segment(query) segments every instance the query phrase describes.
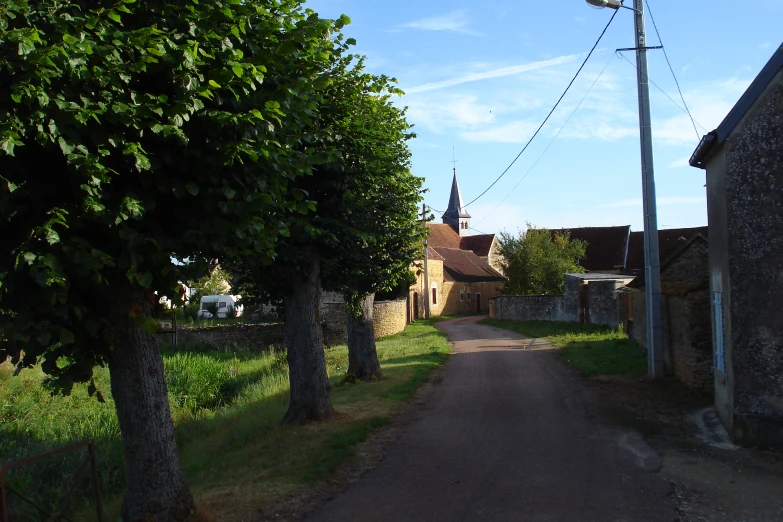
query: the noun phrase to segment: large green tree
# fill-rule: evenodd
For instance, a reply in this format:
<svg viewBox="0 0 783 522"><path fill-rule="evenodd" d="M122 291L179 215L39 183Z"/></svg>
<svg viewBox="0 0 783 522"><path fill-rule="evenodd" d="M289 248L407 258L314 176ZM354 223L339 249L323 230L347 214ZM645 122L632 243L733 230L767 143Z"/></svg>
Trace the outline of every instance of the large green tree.
<svg viewBox="0 0 783 522"><path fill-rule="evenodd" d="M329 151L301 147L302 133L314 123L324 71L342 49L329 38L344 21L329 22L302 10L297 0L150 1L118 0L7 0L0 8L0 360L10 357L18 370L40 364L53 391L69 393L74 382L90 381L94 364L107 364L124 444L127 486L122 515L127 520L178 520L190 515L194 505L179 464L161 357L152 332L151 306L159 294L179 300L177 280L187 280L210 259L272 259L278 238L289 234L292 217L311 211L305 192L294 183Z"/></svg>
<svg viewBox="0 0 783 522"><path fill-rule="evenodd" d="M568 233L557 232L553 233L546 229L536 229L527 223L527 230L514 235L504 232L500 233L500 251L504 273L508 279L504 288L504 293L514 295L562 294L564 287L564 273L583 273L584 269L577 263L585 256L586 242L579 240L571 240Z"/></svg>

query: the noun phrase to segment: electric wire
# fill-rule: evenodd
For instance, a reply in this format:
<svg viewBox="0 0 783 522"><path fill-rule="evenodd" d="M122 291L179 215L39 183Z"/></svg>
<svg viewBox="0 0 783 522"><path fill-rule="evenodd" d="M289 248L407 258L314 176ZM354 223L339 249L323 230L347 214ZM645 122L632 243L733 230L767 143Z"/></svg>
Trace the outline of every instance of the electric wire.
<svg viewBox="0 0 783 522"><path fill-rule="evenodd" d="M698 141L702 138L701 137L696 127L696 123L690 112L686 103L678 81L672 66L667 55L665 46L664 46L648 1L645 0L645 4L651 20L659 42L662 48L663 53L668 66L673 77L682 101L687 113L690 118Z"/></svg>
<svg viewBox="0 0 783 522"><path fill-rule="evenodd" d="M470 205L479 199L489 191L511 168L525 151L538 134L557 108L562 100L565 96L590 58L614 19L617 14L618 10L615 10L610 19L586 57L562 94L541 124L519 153L509 165L491 185L470 202L463 206L464 208Z"/></svg>
<svg viewBox="0 0 783 522"><path fill-rule="evenodd" d="M580 101L541 154L517 183L506 195L497 206L484 216L477 224L478 225L488 218L491 214L495 212L516 189L540 161L559 136L563 130L570 121L581 106L605 71L615 57L615 54L612 54L607 62Z"/></svg>
<svg viewBox="0 0 783 522"><path fill-rule="evenodd" d="M704 127L701 123L697 121L691 116L689 112L678 103L667 93L657 84L651 79L648 74L647 81L654 86L665 96L679 109L684 113L690 117L691 121L700 127L706 132L711 132ZM629 63L633 67L638 71L638 67L623 54L618 51L617 53ZM699 141L701 138L699 135ZM697 134L698 137L698 131Z"/></svg>
<svg viewBox="0 0 783 522"><path fill-rule="evenodd" d="M484 235L490 235L490 234L476 229L472 227L469 227L470 230L477 232ZM446 213L443 211L438 210L428 206L429 209L439 213L442 215Z"/></svg>

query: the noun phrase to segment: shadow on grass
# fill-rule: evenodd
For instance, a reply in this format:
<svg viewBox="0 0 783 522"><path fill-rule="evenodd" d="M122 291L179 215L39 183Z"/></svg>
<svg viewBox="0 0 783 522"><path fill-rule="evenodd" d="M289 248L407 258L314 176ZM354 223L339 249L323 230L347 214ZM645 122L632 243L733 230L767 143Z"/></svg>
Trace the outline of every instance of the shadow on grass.
<svg viewBox="0 0 783 522"><path fill-rule="evenodd" d="M516 321L485 319L481 323L513 331L529 337L547 339L554 347L561 348L560 352L569 363L585 373L592 375L642 375L646 373L647 364L645 351L638 343L619 330L613 330L605 326L600 325L555 321Z"/></svg>

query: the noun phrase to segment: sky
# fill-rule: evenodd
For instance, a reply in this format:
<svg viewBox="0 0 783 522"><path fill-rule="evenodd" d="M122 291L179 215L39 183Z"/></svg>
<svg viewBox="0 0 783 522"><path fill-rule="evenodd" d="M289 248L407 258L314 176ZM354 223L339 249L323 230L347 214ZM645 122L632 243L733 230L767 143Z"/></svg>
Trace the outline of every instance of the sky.
<svg viewBox="0 0 783 522"><path fill-rule="evenodd" d="M580 0L550 2L519 0L444 1L310 0L305 6L330 19L346 13L352 20L343 33L358 40L353 52L367 56L367 71L394 77L406 94L393 103L407 108L407 117L418 137L410 142L413 174L425 178L427 206L443 211L447 207L454 164L465 204L479 196L515 159L565 89L613 13L611 9L597 9ZM633 230L643 230L642 196L635 52L615 53L615 49L634 46L634 19L632 10L621 9L565 98L532 143L496 185L466 209L472 217L473 233L515 232L529 224L546 228L631 225ZM648 0L647 44L660 44L649 15L651 11L697 131L683 108L673 77L660 50L648 51L650 86L655 176L659 229L707 225L705 172L686 163L703 135L717 127L782 41L783 0L730 1L726 0Z"/></svg>

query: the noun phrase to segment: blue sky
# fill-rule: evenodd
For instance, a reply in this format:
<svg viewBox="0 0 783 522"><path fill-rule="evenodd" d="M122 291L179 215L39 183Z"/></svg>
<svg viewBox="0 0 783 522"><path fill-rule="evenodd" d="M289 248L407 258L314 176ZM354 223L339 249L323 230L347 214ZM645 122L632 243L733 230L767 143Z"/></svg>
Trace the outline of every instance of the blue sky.
<svg viewBox="0 0 783 522"><path fill-rule="evenodd" d="M455 150L457 174L465 203L479 195L513 160L557 100L612 14L610 9L594 9L582 0L551 2L484 0L477 2L430 0L425 1L311 0L305 5L330 19L346 13L352 20L344 34L357 40L356 53L368 56L368 71L395 77L406 94L395 103L408 107L408 117L419 137L411 142L413 173L426 179L426 204L445 211L452 178L452 154ZM491 233L525 227L526 221L544 227L632 225L633 230L642 230L642 215L636 83L636 71L628 61L615 56L614 49L634 46L633 12L622 9L566 98L528 149L490 192L468 207L474 229ZM651 9L686 100L697 123L699 136L715 129L782 41L783 0L730 1L726 0L649 0ZM652 84L651 96L659 229L706 225L705 172L686 165L699 139L687 115ZM661 51L649 51L650 79L679 104L679 96ZM659 44L648 15L648 45ZM624 53L634 63L635 53Z"/></svg>

